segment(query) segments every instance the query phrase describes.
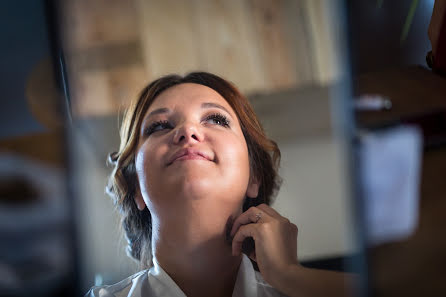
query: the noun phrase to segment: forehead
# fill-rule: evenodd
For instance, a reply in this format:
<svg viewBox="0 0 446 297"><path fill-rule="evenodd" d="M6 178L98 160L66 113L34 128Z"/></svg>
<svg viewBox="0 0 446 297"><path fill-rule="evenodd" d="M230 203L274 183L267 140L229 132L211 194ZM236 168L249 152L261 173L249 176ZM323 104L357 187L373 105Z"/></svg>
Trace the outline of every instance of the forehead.
<svg viewBox="0 0 446 297"><path fill-rule="evenodd" d="M190 107L204 103L216 103L222 106L235 115L234 111L226 100L217 92L211 88L203 85L191 83L184 83L172 87L164 91L159 95L155 99L148 109L148 112L160 108L167 108L171 109L185 107L185 108Z"/></svg>

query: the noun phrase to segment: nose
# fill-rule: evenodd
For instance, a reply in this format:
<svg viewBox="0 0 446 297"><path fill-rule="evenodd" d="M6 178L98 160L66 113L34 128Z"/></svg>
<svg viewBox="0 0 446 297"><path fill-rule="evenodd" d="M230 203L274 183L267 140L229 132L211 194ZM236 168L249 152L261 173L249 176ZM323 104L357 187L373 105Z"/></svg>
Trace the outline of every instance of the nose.
<svg viewBox="0 0 446 297"><path fill-rule="evenodd" d="M173 144L187 143L191 142L189 143L201 142L203 139L203 135L201 129L194 124L190 123L183 123L182 125L178 126L174 134L173 139Z"/></svg>

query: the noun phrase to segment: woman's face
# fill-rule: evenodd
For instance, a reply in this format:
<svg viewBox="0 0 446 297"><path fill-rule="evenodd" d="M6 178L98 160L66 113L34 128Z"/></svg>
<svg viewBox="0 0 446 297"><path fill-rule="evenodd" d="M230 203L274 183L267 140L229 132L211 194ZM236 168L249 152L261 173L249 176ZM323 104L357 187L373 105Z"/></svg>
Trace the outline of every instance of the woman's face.
<svg viewBox="0 0 446 297"><path fill-rule="evenodd" d="M209 207L225 207L229 209L241 209L244 197L257 197L258 186L254 179L250 180L250 169L247 145L237 117L234 111L223 97L211 88L199 84L185 83L170 88L160 94L154 101L147 111L143 120L140 131L135 163L142 197L136 198L141 204L143 199L150 211L156 214L176 210L181 211L185 205L199 201L201 204L209 202Z"/></svg>

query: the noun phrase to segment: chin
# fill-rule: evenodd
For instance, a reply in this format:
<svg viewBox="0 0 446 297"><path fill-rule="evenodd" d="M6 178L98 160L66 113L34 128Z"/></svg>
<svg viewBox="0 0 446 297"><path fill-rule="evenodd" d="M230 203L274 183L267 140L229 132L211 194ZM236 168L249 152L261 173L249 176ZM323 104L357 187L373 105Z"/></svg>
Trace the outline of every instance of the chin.
<svg viewBox="0 0 446 297"><path fill-rule="evenodd" d="M215 187L215 184L210 182L206 180L200 179L194 179L185 181L183 180L177 189L180 189L179 194L186 199L189 198L192 200L205 200L203 199L215 200L216 193L220 193L218 187Z"/></svg>
<svg viewBox="0 0 446 297"><path fill-rule="evenodd" d="M191 200L193 201L200 200L204 201L208 200L214 208L218 206L221 209L228 207L230 209L234 209L235 206L240 206L240 210L243 202L244 196L244 191L237 191L233 188L227 188L223 187L222 188L220 184L216 184L214 179L194 179L187 181L183 180L181 184L177 189L179 190L177 195L183 199Z"/></svg>

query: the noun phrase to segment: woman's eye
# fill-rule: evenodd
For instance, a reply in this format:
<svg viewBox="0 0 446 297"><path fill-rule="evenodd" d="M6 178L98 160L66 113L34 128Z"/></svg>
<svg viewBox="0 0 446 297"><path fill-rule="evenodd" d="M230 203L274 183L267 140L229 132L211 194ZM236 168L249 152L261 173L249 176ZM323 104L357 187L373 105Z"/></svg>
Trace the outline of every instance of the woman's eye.
<svg viewBox="0 0 446 297"><path fill-rule="evenodd" d="M154 133L165 129L171 129L172 127L172 125L167 121L158 121L151 124L144 130L144 134L147 136L149 136Z"/></svg>
<svg viewBox="0 0 446 297"><path fill-rule="evenodd" d="M215 125L219 125L225 127L229 127L230 122L229 121L226 116L216 113L218 114L213 114L206 117L205 120L207 122Z"/></svg>

